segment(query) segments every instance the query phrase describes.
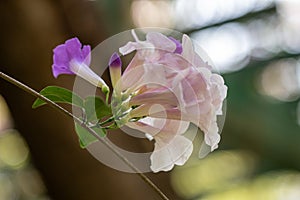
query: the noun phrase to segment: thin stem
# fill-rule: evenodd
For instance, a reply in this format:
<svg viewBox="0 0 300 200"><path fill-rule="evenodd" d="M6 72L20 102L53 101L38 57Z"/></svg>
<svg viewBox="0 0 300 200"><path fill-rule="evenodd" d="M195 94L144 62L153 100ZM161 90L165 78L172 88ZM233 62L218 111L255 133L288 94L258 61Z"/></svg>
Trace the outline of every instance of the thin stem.
<svg viewBox="0 0 300 200"><path fill-rule="evenodd" d="M26 85L11 77L2 72L0 72L0 77L14 85L18 87L24 91L46 102L52 107L68 116L73 118L75 122L79 124L85 129L88 131L102 143L108 148L120 159L129 167L146 183L164 200L169 200L169 199L154 183L133 164L117 150L112 146L107 138L103 137L100 137L94 130L89 127L81 120L77 117L72 114L68 111L57 104L34 90Z"/></svg>
<svg viewBox="0 0 300 200"><path fill-rule="evenodd" d="M100 127L101 126L113 121L114 119L113 115L112 117L111 117L104 121L99 123Z"/></svg>

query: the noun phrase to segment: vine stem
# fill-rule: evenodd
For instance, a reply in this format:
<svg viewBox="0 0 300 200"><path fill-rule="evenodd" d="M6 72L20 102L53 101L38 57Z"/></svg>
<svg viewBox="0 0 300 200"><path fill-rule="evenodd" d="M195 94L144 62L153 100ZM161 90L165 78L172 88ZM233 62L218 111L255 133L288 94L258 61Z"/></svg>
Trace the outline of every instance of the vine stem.
<svg viewBox="0 0 300 200"><path fill-rule="evenodd" d="M12 84L18 87L24 91L28 93L37 98L39 98L49 104L50 106L66 115L73 118L75 122L79 124L85 129L88 131L102 143L108 148L120 159L129 167L147 184L152 188L154 192L155 192L164 200L169 200L169 199L152 181L144 174L132 163L124 156L110 144L108 139L104 137L100 137L94 130L87 126L77 117L59 105L47 98L28 86L0 71L0 77Z"/></svg>

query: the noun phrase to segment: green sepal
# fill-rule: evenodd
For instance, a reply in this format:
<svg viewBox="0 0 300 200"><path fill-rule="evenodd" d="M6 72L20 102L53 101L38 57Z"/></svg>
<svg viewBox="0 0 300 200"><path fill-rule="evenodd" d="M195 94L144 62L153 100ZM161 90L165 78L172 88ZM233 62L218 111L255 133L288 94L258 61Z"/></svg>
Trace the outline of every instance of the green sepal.
<svg viewBox="0 0 300 200"><path fill-rule="evenodd" d="M81 124L75 123L75 130L79 138L80 147L83 148L85 148L90 144L97 141L99 140L94 136L87 130L80 125ZM93 129L100 137L104 137L106 134L106 130L101 128L95 127L94 127L90 129Z"/></svg>
<svg viewBox="0 0 300 200"><path fill-rule="evenodd" d="M56 103L65 103L73 105L80 107L83 107L83 100L78 95L67 89L55 86L48 86L46 87L40 91L40 94L44 96L52 101ZM32 106L32 108L36 108L41 106L47 104L46 102L41 99L37 98L34 102Z"/></svg>

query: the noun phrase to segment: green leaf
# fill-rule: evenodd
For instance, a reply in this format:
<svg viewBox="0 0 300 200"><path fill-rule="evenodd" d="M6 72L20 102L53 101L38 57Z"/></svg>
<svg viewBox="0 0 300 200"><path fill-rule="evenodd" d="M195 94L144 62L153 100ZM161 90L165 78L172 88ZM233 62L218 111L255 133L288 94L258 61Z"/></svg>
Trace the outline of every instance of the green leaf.
<svg viewBox="0 0 300 200"><path fill-rule="evenodd" d="M65 103L73 105L80 107L83 107L83 101L79 96L75 94L71 91L64 88L59 87L55 86L48 86L46 87L40 91L40 94L44 96L52 101L56 103ZM46 102L38 98L37 98L34 103L33 102L32 108L36 108L41 106L47 104Z"/></svg>
<svg viewBox="0 0 300 200"><path fill-rule="evenodd" d="M90 96L86 98L84 102L84 107L87 119L87 121L91 121L101 119L106 116L112 115L111 114L111 108L108 106L106 104L100 97L94 96Z"/></svg>
<svg viewBox="0 0 300 200"><path fill-rule="evenodd" d="M79 138L79 140L81 148L85 148L90 144L97 141L99 140L95 137L88 131L79 124L77 123L75 123L75 130ZM106 135L106 131L105 130L100 128L95 127L93 128L92 128L99 136L104 137Z"/></svg>

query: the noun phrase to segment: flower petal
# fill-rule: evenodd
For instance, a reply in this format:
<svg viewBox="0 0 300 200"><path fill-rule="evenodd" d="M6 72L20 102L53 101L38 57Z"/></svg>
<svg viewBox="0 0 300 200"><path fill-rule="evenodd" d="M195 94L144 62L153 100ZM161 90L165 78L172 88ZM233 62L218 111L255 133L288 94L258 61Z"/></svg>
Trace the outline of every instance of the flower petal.
<svg viewBox="0 0 300 200"><path fill-rule="evenodd" d="M187 130L189 126L189 122L179 121L177 120L159 119L147 117L137 122L130 122L125 124L131 128L139 130L152 136L155 140L155 147L153 152L150 158L151 160L151 169L155 172L163 171L167 171L172 169L174 165L183 165L191 155L193 148L192 142L183 136L181 135Z"/></svg>
<svg viewBox="0 0 300 200"><path fill-rule="evenodd" d="M53 64L52 67L52 72L54 77L56 78L61 74L75 74L67 68L64 67L64 65L59 65Z"/></svg>
<svg viewBox="0 0 300 200"><path fill-rule="evenodd" d="M65 45L70 58L74 59L81 62L84 58L82 57L81 50L82 45L77 37L70 39L65 42Z"/></svg>
<svg viewBox="0 0 300 200"><path fill-rule="evenodd" d="M149 32L146 36L146 41L150 43L158 50L162 50L167 52L171 52L173 53L176 49L176 44L171 39L164 35L160 33L156 32Z"/></svg>
<svg viewBox="0 0 300 200"><path fill-rule="evenodd" d="M132 98L130 102L130 105L134 105L151 104L154 102L157 104L166 104L175 106L179 104L178 103L176 97L168 88L158 87L159 88L143 90L145 91L144 92Z"/></svg>
<svg viewBox="0 0 300 200"><path fill-rule="evenodd" d="M91 61L91 46L89 45L84 45L82 49L82 57L84 60L84 64L88 66L90 65Z"/></svg>
<svg viewBox="0 0 300 200"><path fill-rule="evenodd" d="M174 39L176 38L170 37L168 38L170 39L176 44L176 48L174 52L174 53L181 54L183 50L182 45L179 40Z"/></svg>
<svg viewBox="0 0 300 200"><path fill-rule="evenodd" d="M55 49L54 47L53 54L53 58L54 64L59 66L60 65L68 65L68 63L70 60L70 59L65 46L63 43L62 45L58 45Z"/></svg>
<svg viewBox="0 0 300 200"><path fill-rule="evenodd" d="M127 44L119 48L119 52L123 55L126 55L136 50L140 47L142 46L136 42L128 42Z"/></svg>
<svg viewBox="0 0 300 200"><path fill-rule="evenodd" d="M184 34L182 38L182 43L183 49L182 56L188 61L195 67L203 67L207 68L211 70L212 68L212 67L202 60L200 56L195 52L191 39L185 34Z"/></svg>
<svg viewBox="0 0 300 200"><path fill-rule="evenodd" d="M71 71L75 73L77 75L84 79L92 84L97 87L108 87L102 78L100 77L93 71L87 66L83 63L80 63L75 61L71 61L70 66Z"/></svg>
<svg viewBox="0 0 300 200"><path fill-rule="evenodd" d="M192 153L193 149L193 145L191 141L183 136L181 135L177 135L170 143L166 144L162 143L158 140L156 140L154 151L150 157L151 161L151 165L150 167L153 172L166 171L167 171L171 170L174 166L175 165L183 165L188 159Z"/></svg>
<svg viewBox="0 0 300 200"><path fill-rule="evenodd" d="M205 143L211 147L211 151L212 151L218 148L218 144L220 141L220 134L218 132L218 128L217 123L216 121L212 121L210 126L207 133L206 131L204 134Z"/></svg>
<svg viewBox="0 0 300 200"><path fill-rule="evenodd" d="M120 80L121 76L121 72L122 62L120 57L116 52L114 53L113 53L109 61L109 66L110 76L112 84L112 85L114 88L119 80Z"/></svg>

